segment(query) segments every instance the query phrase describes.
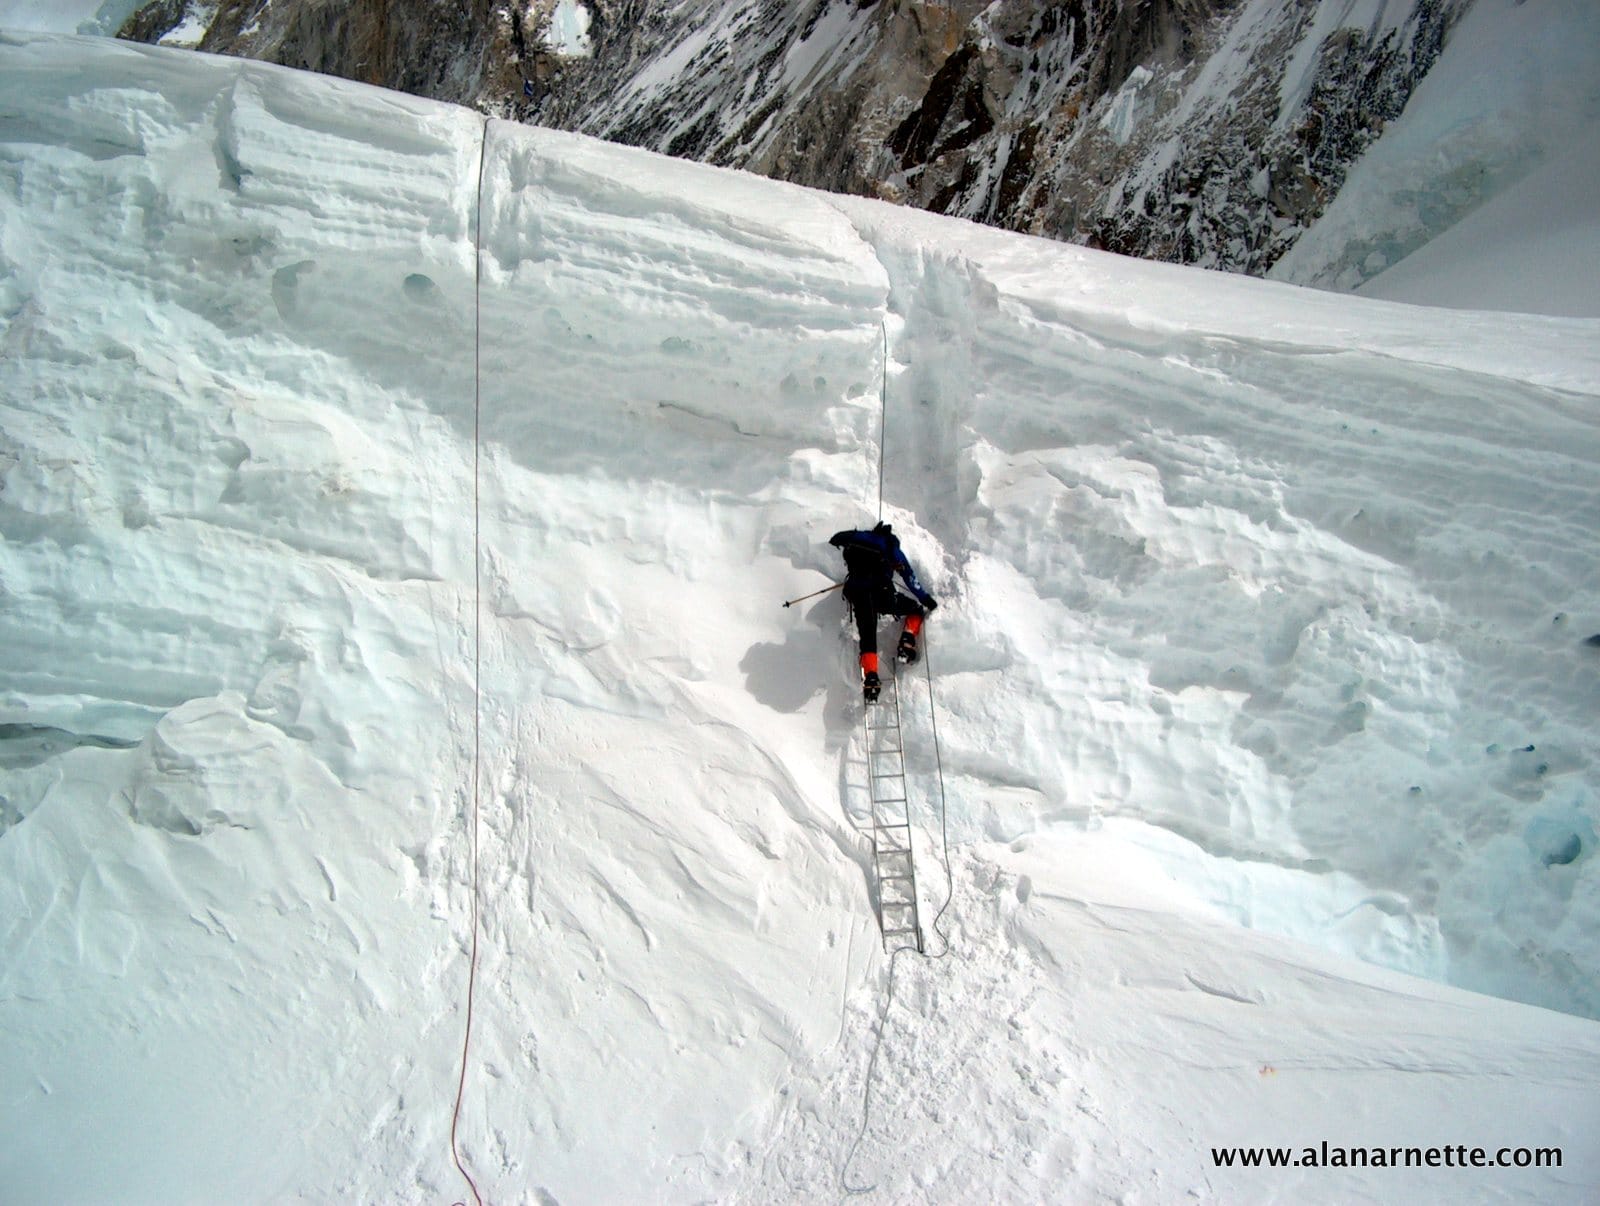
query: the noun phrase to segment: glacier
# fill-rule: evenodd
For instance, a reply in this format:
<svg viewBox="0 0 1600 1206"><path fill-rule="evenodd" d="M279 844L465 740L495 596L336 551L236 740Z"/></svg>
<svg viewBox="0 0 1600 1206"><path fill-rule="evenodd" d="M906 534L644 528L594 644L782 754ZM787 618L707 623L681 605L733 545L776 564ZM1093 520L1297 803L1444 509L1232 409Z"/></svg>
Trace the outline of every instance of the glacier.
<svg viewBox="0 0 1600 1206"><path fill-rule="evenodd" d="M1401 1195L1581 1203L1600 1187L1600 956L1593 707L1600 690L1600 321L1402 305L1135 261L494 120L466 110L262 65L92 38L0 34L0 1004L5 1196L70 1201L483 1200L1367 1200ZM854 640L837 595L782 609L836 572L826 535L883 513L944 605L930 623L926 675L905 676L929 958L882 949L864 840ZM1222 1167L1214 1148L1319 1144L1561 1148L1560 1168Z"/></svg>

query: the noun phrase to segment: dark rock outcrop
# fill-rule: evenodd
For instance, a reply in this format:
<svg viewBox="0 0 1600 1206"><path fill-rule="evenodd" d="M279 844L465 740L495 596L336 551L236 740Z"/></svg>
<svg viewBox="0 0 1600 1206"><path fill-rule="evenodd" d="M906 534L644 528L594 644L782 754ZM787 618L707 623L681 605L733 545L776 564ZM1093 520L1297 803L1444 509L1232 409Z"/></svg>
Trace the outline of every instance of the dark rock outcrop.
<svg viewBox="0 0 1600 1206"><path fill-rule="evenodd" d="M242 54L461 102L516 120L557 127L831 190L883 197L1004 227L1147 257L1258 274L1266 272L1337 193L1350 164L1400 111L1472 0L1394 0L1367 27L1341 23L1331 5L1302 0L1273 5L1237 0L1026 0L996 6L977 0L799 0L795 3L585 0L589 53L564 55L549 36L561 5L570 20L575 0L490 5L489 0L358 0L338 6L319 0L222 0L200 46L204 50ZM160 0L137 13L123 35L156 40L184 16L184 0Z"/></svg>

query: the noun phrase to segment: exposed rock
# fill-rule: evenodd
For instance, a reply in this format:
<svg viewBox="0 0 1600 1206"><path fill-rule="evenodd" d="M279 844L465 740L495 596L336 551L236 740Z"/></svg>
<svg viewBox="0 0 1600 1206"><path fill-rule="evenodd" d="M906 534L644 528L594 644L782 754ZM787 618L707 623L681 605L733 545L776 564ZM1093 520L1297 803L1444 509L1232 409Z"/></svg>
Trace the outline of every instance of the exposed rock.
<svg viewBox="0 0 1600 1206"><path fill-rule="evenodd" d="M441 3L437 0L350 0L334 4L326 0L160 0L137 11L118 33L125 38L157 42L187 16L209 16L199 50L247 57L379 85L431 98L470 103L478 97L492 50L491 4L486 0Z"/></svg>
<svg viewBox="0 0 1600 1206"><path fill-rule="evenodd" d="M189 7L189 0L157 0L138 9L123 25L117 36L128 40L154 43L159 42L181 24Z"/></svg>

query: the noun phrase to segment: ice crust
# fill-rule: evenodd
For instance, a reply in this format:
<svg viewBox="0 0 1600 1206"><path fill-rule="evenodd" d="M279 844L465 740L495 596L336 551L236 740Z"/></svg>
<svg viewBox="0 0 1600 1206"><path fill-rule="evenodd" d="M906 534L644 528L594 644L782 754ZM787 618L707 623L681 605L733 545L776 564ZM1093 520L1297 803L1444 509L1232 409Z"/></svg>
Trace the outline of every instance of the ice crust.
<svg viewBox="0 0 1600 1206"><path fill-rule="evenodd" d="M494 1201L817 1200L869 1183L874 1200L1338 1200L1461 1192L1460 1170L1220 1171L1207 1152L1221 1143L1561 1143L1563 1170L1476 1173L1470 1189L1539 1202L1593 1198L1600 1138L1600 1010L1595 814L1600 611L1600 322L1412 308L1139 263L495 121L462 110L250 63L79 38L0 36L0 748L0 1018L7 1195L40 1200L436 1200L463 1192L448 1154L470 924L474 750L480 754L482 959L462 1147ZM906 678L928 918L950 897L929 961L882 955L860 833L853 639L836 595L782 610L837 570L826 536L877 516L881 448L884 509L942 606L930 625L928 678ZM947 815L939 816L928 690L936 697Z"/></svg>

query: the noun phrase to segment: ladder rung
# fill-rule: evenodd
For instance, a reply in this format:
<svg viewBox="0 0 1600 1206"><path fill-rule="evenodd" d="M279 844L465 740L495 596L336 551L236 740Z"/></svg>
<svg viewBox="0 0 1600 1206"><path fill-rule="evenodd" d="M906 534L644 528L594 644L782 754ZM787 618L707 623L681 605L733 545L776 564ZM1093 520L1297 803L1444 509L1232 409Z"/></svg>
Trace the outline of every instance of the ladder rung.
<svg viewBox="0 0 1600 1206"><path fill-rule="evenodd" d="M909 780L903 730L896 693L887 698L892 707L871 714L863 723L867 734L866 769L880 929L885 939L908 939L921 952L923 942L917 897L913 826L909 819ZM900 795L881 797L877 794L882 782L899 780ZM886 761L900 767L893 771L879 770L879 764ZM882 723L870 723L873 715L885 717ZM884 813L902 819L880 820Z"/></svg>

